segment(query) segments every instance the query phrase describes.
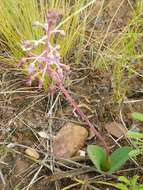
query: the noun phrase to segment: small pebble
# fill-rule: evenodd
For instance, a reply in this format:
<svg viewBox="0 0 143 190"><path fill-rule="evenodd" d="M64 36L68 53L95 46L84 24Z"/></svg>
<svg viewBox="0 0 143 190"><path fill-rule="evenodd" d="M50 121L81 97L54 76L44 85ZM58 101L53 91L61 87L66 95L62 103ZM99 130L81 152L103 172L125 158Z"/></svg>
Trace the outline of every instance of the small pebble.
<svg viewBox="0 0 143 190"><path fill-rule="evenodd" d="M85 157L86 153L85 151L81 150L79 150L79 154L81 157Z"/></svg>
<svg viewBox="0 0 143 190"><path fill-rule="evenodd" d="M25 151L25 154L35 159L39 159L40 155L39 154L36 150L31 148L27 148Z"/></svg>

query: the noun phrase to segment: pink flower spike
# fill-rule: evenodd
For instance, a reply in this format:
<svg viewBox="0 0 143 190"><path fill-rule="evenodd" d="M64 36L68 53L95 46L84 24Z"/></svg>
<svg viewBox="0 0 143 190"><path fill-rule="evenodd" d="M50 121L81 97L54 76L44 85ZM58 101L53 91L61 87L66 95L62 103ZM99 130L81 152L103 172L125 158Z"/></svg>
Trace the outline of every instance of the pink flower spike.
<svg viewBox="0 0 143 190"><path fill-rule="evenodd" d="M43 87L47 84L48 89L52 95L58 90L62 92L66 99L69 103L74 109L85 123L94 133L101 141L105 148L107 153L109 153L109 150L107 145L104 139L89 120L87 116L84 113L78 106L77 104L71 96L68 91L64 86L64 80L65 76L70 72L67 71L70 71L70 67L67 65L60 63L60 53L59 51L60 47L61 46L53 44L55 40L50 39L54 37L57 38L56 33L63 35L65 35L65 31L54 28L54 24L55 25L58 18L58 14L56 12L50 11L46 14L45 18L48 20L47 21L46 23L41 23L37 22L36 21L35 26L39 26L43 28L44 30L44 36L37 40L33 40L29 41L27 40L23 41L23 50L27 52L35 49L41 45L43 46L41 47L37 50L43 51L39 54L38 52L38 55L26 54L26 57L20 61L19 66L20 66L26 63L27 74L28 76L27 83L30 87L32 84L32 82L36 80L39 89ZM48 84L47 77L48 74L49 83ZM55 33L54 36L51 34Z"/></svg>

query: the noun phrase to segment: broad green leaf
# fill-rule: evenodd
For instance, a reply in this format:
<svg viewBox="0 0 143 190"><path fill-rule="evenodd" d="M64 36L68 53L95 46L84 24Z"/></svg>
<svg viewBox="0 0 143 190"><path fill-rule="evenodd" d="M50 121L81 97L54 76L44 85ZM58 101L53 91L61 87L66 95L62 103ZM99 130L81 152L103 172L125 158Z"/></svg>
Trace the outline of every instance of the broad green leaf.
<svg viewBox="0 0 143 190"><path fill-rule="evenodd" d="M128 137L131 138L138 139L143 138L143 133L136 132L132 132L130 130L127 134Z"/></svg>
<svg viewBox="0 0 143 190"><path fill-rule="evenodd" d="M123 147L119 148L112 153L110 158L111 160L111 167L108 173L110 173L110 174L114 172L120 168L129 158L129 153L131 150L131 148L129 147Z"/></svg>
<svg viewBox="0 0 143 190"><path fill-rule="evenodd" d="M118 180L121 182L125 182L123 183L130 185L130 181L125 177L124 176L120 176L119 178L118 176Z"/></svg>
<svg viewBox="0 0 143 190"><path fill-rule="evenodd" d="M132 118L136 120L143 121L143 114L138 112L134 112L133 114L132 112Z"/></svg>
<svg viewBox="0 0 143 190"><path fill-rule="evenodd" d="M88 155L91 160L98 170L102 172L102 164L106 162L106 161L107 156L106 153L103 148L96 145L88 145L87 150Z"/></svg>

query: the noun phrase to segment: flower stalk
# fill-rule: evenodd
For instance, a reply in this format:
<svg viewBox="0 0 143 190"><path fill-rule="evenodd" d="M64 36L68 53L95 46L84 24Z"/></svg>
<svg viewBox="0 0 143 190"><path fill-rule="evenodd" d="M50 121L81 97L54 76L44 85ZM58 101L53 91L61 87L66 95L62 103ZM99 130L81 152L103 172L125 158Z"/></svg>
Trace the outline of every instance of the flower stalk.
<svg viewBox="0 0 143 190"><path fill-rule="evenodd" d="M99 138L103 145L107 153L109 153L109 150L107 145L104 139L89 120L86 115L82 111L63 85L65 77L65 73L69 71L70 70L69 66L61 63L60 60L61 59L59 51L60 47L57 45L53 46L51 42L51 41L53 34L61 34L63 37L65 34L63 30L56 30L54 27L55 23L56 25L57 15L53 12L49 12L46 16L47 21L48 22L43 24L39 22L36 22L32 25L35 27L42 27L43 31L44 31L44 35L41 39L37 40L28 41L28 40L23 41L23 49L26 53L26 57L22 58L19 64L18 63L18 67L24 67L26 70L27 74L29 77L27 82L30 86L31 85L33 81L38 80L38 84L39 88L45 87L45 83L49 82L49 86L48 87L49 89L60 90L61 92L65 97L69 103L79 115L81 118L95 135ZM32 51L33 50L40 46L43 46L43 52L39 55L34 54ZM48 82L47 80L48 77Z"/></svg>

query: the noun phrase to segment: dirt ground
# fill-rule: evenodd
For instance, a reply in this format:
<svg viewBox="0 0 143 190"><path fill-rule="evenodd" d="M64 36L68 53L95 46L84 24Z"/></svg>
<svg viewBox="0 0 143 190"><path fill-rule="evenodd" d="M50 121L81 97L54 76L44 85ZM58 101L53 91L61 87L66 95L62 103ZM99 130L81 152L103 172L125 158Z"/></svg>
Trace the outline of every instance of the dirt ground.
<svg viewBox="0 0 143 190"><path fill-rule="evenodd" d="M114 181L115 176L121 175L132 176L136 174L142 176L142 170L138 168L138 163L143 163L143 158L139 158L137 163L130 161L119 171L114 175L109 176L101 175L93 166L87 157L80 157L78 151L69 159L54 158L52 150L49 146L52 142L52 137L57 134L59 130L68 122L72 122L77 125L84 126L84 124L69 105L62 95L58 93L53 97L48 93L33 87L27 87L24 81L25 77L20 72L13 68L8 68L2 63L0 73L1 84L0 95L0 164L0 190L19 190L23 189L38 190L54 190L61 189L76 182L77 178L86 182L88 179ZM117 139L108 134L105 128L106 124L114 121L126 126L129 130L133 124L141 129L139 123L132 121L130 114L135 111L143 112L142 97L142 79L135 75L130 83L128 93L124 102L119 105L113 101L113 91L111 77L112 73L90 69L86 63L78 65L70 63L72 69L66 86L72 96L77 102L80 107L105 138L109 146L113 149L119 145L128 143L126 139ZM95 32L98 39L102 39L104 37L110 22L118 8L119 9L114 19L104 42L106 44L112 43L113 40L129 21L132 16L132 6L128 2L134 3L134 1L108 0L106 3L108 8L102 13L101 20L96 25ZM25 151L28 147L35 149L39 156L38 160L27 155ZM92 143L100 144L99 139L87 138L82 149L85 152L87 144ZM81 189L94 189L94 187L86 184L74 186L68 189L74 190ZM94 8L93 13L96 19L96 13L99 9L102 1L98 0ZM43 130L50 138L43 138L37 134ZM106 187L96 184L94 185L100 189L113 189L110 187ZM64 142L66 138L63 137ZM93 19L93 25L95 24Z"/></svg>

